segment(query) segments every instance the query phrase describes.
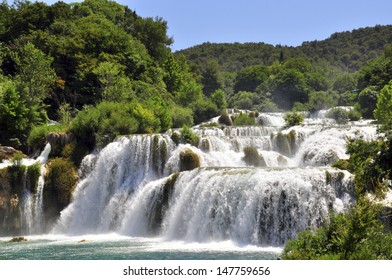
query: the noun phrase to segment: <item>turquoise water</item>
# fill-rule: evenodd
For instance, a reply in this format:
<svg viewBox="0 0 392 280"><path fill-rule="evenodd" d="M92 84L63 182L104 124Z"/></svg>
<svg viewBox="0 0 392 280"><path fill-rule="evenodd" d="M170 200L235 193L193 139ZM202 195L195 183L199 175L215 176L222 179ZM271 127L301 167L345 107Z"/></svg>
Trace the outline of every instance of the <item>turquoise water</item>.
<svg viewBox="0 0 392 280"><path fill-rule="evenodd" d="M111 235L97 235L73 237L48 235L46 236L36 236L26 237L28 241L19 243L9 242L10 238L0 238L0 259L5 260L101 260L238 260L242 259L257 260L274 260L278 258L281 252L281 248L271 247L265 248L254 246L239 246L231 242L203 243L167 242L161 239L139 238L134 238Z"/></svg>

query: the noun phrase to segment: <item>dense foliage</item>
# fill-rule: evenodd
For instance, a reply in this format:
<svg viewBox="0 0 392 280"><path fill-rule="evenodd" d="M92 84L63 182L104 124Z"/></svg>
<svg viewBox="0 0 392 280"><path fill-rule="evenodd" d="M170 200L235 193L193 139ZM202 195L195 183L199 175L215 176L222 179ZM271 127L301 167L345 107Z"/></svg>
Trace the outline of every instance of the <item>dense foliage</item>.
<svg viewBox="0 0 392 280"><path fill-rule="evenodd" d="M364 260L383 259L392 259L392 233L385 234L383 224L376 218L378 208L373 205L369 200L363 199L356 204L346 213L332 214L329 222L324 228L320 228L314 232L310 231L301 232L297 238L286 243L282 256L283 259L300 259L304 260L325 259L360 259Z"/></svg>
<svg viewBox="0 0 392 280"><path fill-rule="evenodd" d="M200 84L198 75L192 72L184 59L175 57L169 47L173 40L167 34L167 22L160 18L143 18L127 7L108 0L87 0L80 3L69 4L58 2L50 6L39 2L17 1L11 6L4 0L0 6L0 144L14 146L26 151L29 144L36 143L36 139L45 129L33 129L46 125L49 119L62 122L64 131L68 130L76 134L76 140L85 141L90 148L98 142L104 144L120 134L157 132L166 130L173 125L179 127L201 122L218 114L218 109L226 108L226 100L222 91L215 92L215 88L207 89ZM212 64L210 72L212 80L214 77Z"/></svg>
<svg viewBox="0 0 392 280"><path fill-rule="evenodd" d="M190 62L192 69L196 69L202 77L203 87L216 89L220 87L225 93L230 107L242 109L266 111L287 110L293 109L313 111L330 108L337 105L344 106L351 106L356 105L355 118L359 118L358 111L364 118L372 118L376 103L376 97L379 92L389 81L392 75L391 47L387 45L392 43L392 26L379 26L363 28L347 32L336 33L326 40L320 41L304 42L300 47L274 46L262 43L246 43L222 44L206 43L180 51L176 55L185 55Z"/></svg>

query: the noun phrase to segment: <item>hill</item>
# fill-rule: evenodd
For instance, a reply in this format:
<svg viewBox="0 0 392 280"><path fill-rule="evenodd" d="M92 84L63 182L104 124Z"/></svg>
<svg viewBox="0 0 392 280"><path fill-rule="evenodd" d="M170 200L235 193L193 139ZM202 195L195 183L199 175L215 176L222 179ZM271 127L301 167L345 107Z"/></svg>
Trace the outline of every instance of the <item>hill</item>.
<svg viewBox="0 0 392 280"><path fill-rule="evenodd" d="M305 57L314 62L323 63L336 68L344 72L353 72L359 69L366 62L380 55L385 46L392 43L392 25L378 26L362 28L351 31L335 33L325 40L304 42L301 46L296 47L284 46L279 45L275 46L263 43L206 43L176 52L176 54L182 54L186 56L188 60L202 66L209 60L214 59L219 63L221 71L236 72L244 68L255 65L271 65L275 60L297 57Z"/></svg>

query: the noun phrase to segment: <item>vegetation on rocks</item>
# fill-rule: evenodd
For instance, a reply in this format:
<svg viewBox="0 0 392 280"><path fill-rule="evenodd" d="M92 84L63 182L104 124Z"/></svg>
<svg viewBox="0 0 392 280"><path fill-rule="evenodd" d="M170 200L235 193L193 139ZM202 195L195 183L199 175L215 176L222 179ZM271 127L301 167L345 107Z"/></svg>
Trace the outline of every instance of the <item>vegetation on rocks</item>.
<svg viewBox="0 0 392 280"><path fill-rule="evenodd" d="M196 153L189 149L186 149L180 152L180 171L185 171L192 170L201 166L200 158L199 157Z"/></svg>

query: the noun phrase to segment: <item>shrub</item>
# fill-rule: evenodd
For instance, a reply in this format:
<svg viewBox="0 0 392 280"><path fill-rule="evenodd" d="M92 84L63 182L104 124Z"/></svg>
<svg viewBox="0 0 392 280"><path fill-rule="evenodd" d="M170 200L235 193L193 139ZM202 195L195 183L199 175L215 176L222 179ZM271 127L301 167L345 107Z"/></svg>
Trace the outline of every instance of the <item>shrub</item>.
<svg viewBox="0 0 392 280"><path fill-rule="evenodd" d="M320 228L315 231L307 231L300 233L297 238L286 243L281 257L284 259L299 259L303 260L318 259L354 259L358 260L389 259L392 257L392 234L385 234L382 223L377 218L379 207L367 200L362 198L345 214L343 213L335 214L331 213L329 222L325 226Z"/></svg>
<svg viewBox="0 0 392 280"><path fill-rule="evenodd" d="M186 126L183 126L183 127L180 132L181 132L181 140L186 143L188 143L192 145L197 147L199 143L199 138L191 129Z"/></svg>
<svg viewBox="0 0 392 280"><path fill-rule="evenodd" d="M330 110L329 110L326 116L328 118L336 119L334 120L339 124L346 124L349 120L348 112L346 110L339 108L334 108Z"/></svg>
<svg viewBox="0 0 392 280"><path fill-rule="evenodd" d="M284 115L285 125L286 127L290 127L300 125L303 123L304 117L303 115L297 112L289 112Z"/></svg>
<svg viewBox="0 0 392 280"><path fill-rule="evenodd" d="M361 114L358 110L354 109L352 111L351 109L348 113L348 117L350 121L357 121L361 118Z"/></svg>
<svg viewBox="0 0 392 280"><path fill-rule="evenodd" d="M90 107L81 111L71 123L70 130L76 138L77 143L82 143L88 147L91 151L97 144L101 147L114 140L119 135L124 135L136 133L149 133L158 132L166 128L165 124L162 128L160 119L154 112L154 108L148 109L138 102L126 103L103 102L94 107Z"/></svg>
<svg viewBox="0 0 392 280"><path fill-rule="evenodd" d="M54 132L63 132L67 131L68 128L65 126L60 124L54 125L50 125L44 124L44 125L33 127L33 128L30 132L28 137L27 142L30 147L36 148L43 147L45 143L45 139L48 134Z"/></svg>
<svg viewBox="0 0 392 280"><path fill-rule="evenodd" d="M218 123L214 122L207 122L209 123L204 123L199 126L201 127L218 127L219 125Z"/></svg>
<svg viewBox="0 0 392 280"><path fill-rule="evenodd" d="M240 114L236 116L233 117L233 124L237 126L241 126L254 125L256 124L256 121L254 117L248 116L248 115L241 112L240 113Z"/></svg>
<svg viewBox="0 0 392 280"><path fill-rule="evenodd" d="M78 178L77 171L75 167L71 161L67 159L60 158L56 158L49 161L48 166L47 175L45 183L45 187L51 188L55 195L57 201L61 208L66 207L70 202L72 195L73 190L75 189Z"/></svg>
<svg viewBox="0 0 392 280"><path fill-rule="evenodd" d="M349 162L348 160L340 159L331 165L333 166L331 167L337 168L343 170L348 170L349 166Z"/></svg>
<svg viewBox="0 0 392 280"><path fill-rule="evenodd" d="M191 109L178 106L173 106L171 109L171 116L172 120L173 128L180 128L185 125L188 126L192 126L193 124L193 112Z"/></svg>
<svg viewBox="0 0 392 280"><path fill-rule="evenodd" d="M264 159L259 153L256 147L245 147L243 150L244 154L244 158L242 159L247 163L245 164L257 167L265 167L266 165L266 163Z"/></svg>
<svg viewBox="0 0 392 280"><path fill-rule="evenodd" d="M40 163L36 163L27 167L27 177L31 191L35 193L37 191L38 183L39 178L41 173L41 165Z"/></svg>
<svg viewBox="0 0 392 280"><path fill-rule="evenodd" d="M191 108L193 109L194 119L195 124L198 124L208 120L216 116L217 116L219 111L217 107L211 100L207 99L200 99L191 104Z"/></svg>
<svg viewBox="0 0 392 280"><path fill-rule="evenodd" d="M199 156L191 150L190 149L186 149L186 150L181 151L180 156L180 169L181 171L185 171L192 170L196 168L199 168L201 165Z"/></svg>

